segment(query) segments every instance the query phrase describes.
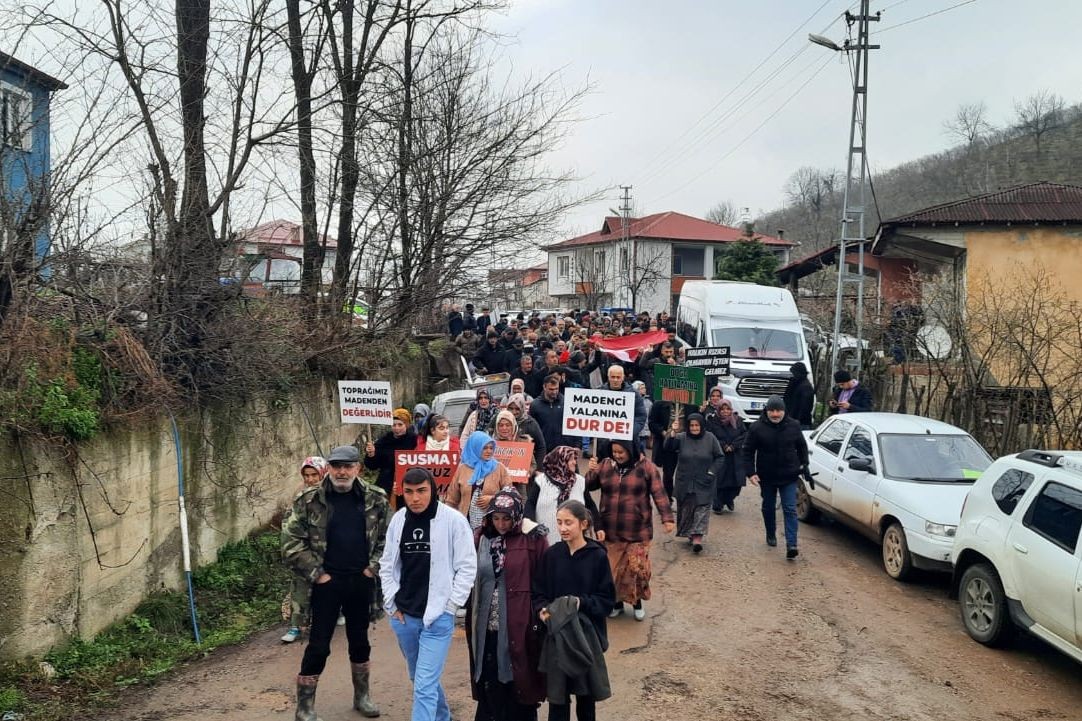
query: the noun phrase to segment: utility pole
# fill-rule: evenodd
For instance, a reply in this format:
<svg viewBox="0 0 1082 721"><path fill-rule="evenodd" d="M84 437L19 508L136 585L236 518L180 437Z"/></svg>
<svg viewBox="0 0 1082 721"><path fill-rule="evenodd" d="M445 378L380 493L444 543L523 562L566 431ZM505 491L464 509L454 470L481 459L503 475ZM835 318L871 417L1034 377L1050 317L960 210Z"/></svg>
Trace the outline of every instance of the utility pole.
<svg viewBox="0 0 1082 721"><path fill-rule="evenodd" d="M880 21L880 13L870 14L870 0L860 0L860 12L855 15L847 11L845 17L848 27L858 26L856 43L846 39L842 47L821 36L809 35L811 42L839 52L855 54L853 66L853 90L846 181L838 253L838 275L831 361L831 372L838 369L839 344L845 283L854 279L846 278L846 253L850 244L856 243L858 258L856 319L856 358L858 374L862 366L863 344L865 212L867 168L866 145L868 52L881 47L869 43L869 23Z"/></svg>
<svg viewBox="0 0 1082 721"><path fill-rule="evenodd" d="M620 186L623 192L622 203L620 207L622 222L622 237L624 250L628 253L629 261L627 272L627 291L625 295L625 307L631 307L632 295L632 284L634 280L635 265L634 258L634 253L631 247L630 234L630 224L631 202L630 192L633 186ZM614 260L615 274L620 274L620 260L618 256Z"/></svg>

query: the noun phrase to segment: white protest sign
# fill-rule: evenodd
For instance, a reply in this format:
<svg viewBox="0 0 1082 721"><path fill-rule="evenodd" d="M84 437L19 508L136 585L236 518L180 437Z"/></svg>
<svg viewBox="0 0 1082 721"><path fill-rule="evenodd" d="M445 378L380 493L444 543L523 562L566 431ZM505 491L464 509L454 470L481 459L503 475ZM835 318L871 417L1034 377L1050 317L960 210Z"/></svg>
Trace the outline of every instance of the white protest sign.
<svg viewBox="0 0 1082 721"><path fill-rule="evenodd" d="M575 388L565 388L564 400L562 434L567 435L614 439L633 440L634 412L634 396L632 392Z"/></svg>
<svg viewBox="0 0 1082 721"><path fill-rule="evenodd" d="M393 409L390 383L386 381L338 381L341 423L392 425L392 414Z"/></svg>

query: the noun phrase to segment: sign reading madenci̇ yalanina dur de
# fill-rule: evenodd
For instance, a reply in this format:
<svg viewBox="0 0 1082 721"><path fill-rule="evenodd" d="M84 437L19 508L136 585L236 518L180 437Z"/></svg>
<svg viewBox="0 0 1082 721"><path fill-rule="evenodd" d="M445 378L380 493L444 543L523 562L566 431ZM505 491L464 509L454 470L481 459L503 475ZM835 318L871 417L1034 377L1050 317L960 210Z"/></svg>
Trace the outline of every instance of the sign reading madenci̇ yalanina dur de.
<svg viewBox="0 0 1082 721"><path fill-rule="evenodd" d="M567 388L564 393L564 404L562 434L569 435L613 439L633 440L634 410L634 396L632 392L575 388Z"/></svg>

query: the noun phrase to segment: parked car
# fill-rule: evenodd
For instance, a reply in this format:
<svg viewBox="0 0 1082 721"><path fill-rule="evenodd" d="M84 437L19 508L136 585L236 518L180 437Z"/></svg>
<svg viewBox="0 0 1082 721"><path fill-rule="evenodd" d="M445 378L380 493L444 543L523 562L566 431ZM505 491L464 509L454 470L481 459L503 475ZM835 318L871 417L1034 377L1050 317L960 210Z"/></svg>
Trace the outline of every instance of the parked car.
<svg viewBox="0 0 1082 721"><path fill-rule="evenodd" d="M954 583L952 588L958 597L964 628L973 639L988 646L1005 642L1015 628L1023 628L1082 663L1082 552L1079 533L1082 528L1082 453L1030 450L998 459L974 485L965 504L953 547Z"/></svg>
<svg viewBox="0 0 1082 721"><path fill-rule="evenodd" d="M476 390L455 390L439 394L433 399L432 412L447 417L449 422L450 432L454 437L461 433L462 426L469 412L471 406L476 399Z"/></svg>
<svg viewBox="0 0 1082 721"><path fill-rule="evenodd" d="M890 577L902 581L916 568L949 572L952 546L965 497L977 477L993 462L985 450L966 431L936 420L912 415L885 413L849 413L831 417L816 430L807 433L814 490L801 483L798 492L798 518L812 523L822 512L850 526L882 545L882 565Z"/></svg>

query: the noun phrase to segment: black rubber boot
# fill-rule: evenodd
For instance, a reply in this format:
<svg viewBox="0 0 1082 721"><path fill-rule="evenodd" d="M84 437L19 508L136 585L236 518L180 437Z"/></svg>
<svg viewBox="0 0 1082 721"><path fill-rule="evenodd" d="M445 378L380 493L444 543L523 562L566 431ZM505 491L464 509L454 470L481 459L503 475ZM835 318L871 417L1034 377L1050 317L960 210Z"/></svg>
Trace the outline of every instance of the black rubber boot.
<svg viewBox="0 0 1082 721"><path fill-rule="evenodd" d="M297 706L295 714L295 721L322 721L315 712L314 705L316 692L319 676L297 676Z"/></svg>
<svg viewBox="0 0 1082 721"><path fill-rule="evenodd" d="M372 700L369 693L369 684L370 662L363 663L352 663L351 667L354 692L353 706L363 717L372 718L380 717L380 708Z"/></svg>
<svg viewBox="0 0 1082 721"><path fill-rule="evenodd" d="M795 559L799 554L799 549L795 546L790 546L787 548L786 557L788 559Z"/></svg>

